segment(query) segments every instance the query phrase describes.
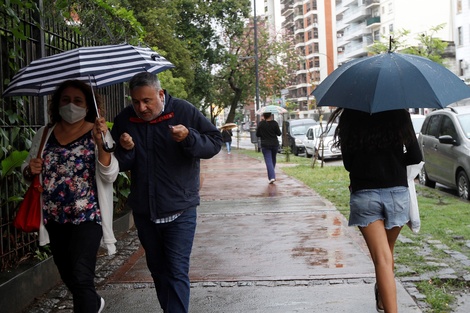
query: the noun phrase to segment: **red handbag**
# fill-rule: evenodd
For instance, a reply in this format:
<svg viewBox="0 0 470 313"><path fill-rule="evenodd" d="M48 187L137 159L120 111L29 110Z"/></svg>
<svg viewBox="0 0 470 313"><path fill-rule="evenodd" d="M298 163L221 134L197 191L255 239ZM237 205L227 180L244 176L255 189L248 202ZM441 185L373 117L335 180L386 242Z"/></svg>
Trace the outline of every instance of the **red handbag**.
<svg viewBox="0 0 470 313"><path fill-rule="evenodd" d="M41 212L42 208L41 201L41 194L43 190L42 186L39 179L39 175L34 175L33 180L27 191L15 217L13 223L14 227L24 232L38 232L40 227L41 219ZM37 157L39 158L41 154L48 131L48 127L46 127L43 134L39 148Z"/></svg>
<svg viewBox="0 0 470 313"><path fill-rule="evenodd" d="M14 220L13 225L18 229L24 232L37 232L39 231L41 216L41 194L43 190L39 180L39 175L34 175L33 181L25 194L24 199L21 204Z"/></svg>

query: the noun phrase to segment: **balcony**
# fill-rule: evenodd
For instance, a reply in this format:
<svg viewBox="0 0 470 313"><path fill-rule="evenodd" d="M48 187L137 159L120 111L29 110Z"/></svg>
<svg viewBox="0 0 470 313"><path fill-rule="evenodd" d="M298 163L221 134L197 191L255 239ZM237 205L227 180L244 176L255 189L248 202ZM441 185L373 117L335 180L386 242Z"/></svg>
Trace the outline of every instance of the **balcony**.
<svg viewBox="0 0 470 313"><path fill-rule="evenodd" d="M372 17L367 19L366 22L366 27L370 27L379 26L381 22L381 20L380 16L375 16L377 17Z"/></svg>
<svg viewBox="0 0 470 313"><path fill-rule="evenodd" d="M380 6L380 0L366 0L365 3L367 9L368 9L372 8L376 6Z"/></svg>

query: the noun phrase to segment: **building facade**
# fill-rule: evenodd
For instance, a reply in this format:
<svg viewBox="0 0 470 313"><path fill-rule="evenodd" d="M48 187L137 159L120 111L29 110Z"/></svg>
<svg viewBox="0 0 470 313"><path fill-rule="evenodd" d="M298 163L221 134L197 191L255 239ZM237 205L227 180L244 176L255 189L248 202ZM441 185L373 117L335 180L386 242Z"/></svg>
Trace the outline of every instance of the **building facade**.
<svg viewBox="0 0 470 313"><path fill-rule="evenodd" d="M314 99L309 96L315 87L317 85L336 68L336 35L335 28L336 24L334 12L335 12L335 2L332 0L281 0L281 14L284 19L282 25L283 31L283 35L289 38L294 38L295 47L300 59L299 63L291 84L287 86L288 94L285 96L287 101L295 103L299 111L311 110L314 106Z"/></svg>

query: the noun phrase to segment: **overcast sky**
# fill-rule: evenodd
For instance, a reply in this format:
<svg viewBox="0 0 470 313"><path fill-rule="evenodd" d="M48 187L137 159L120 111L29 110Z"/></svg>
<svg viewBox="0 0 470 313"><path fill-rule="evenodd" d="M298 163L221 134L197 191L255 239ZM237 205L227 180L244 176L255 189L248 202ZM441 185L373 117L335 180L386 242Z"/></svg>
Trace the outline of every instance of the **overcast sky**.
<svg viewBox="0 0 470 313"><path fill-rule="evenodd" d="M262 15L264 12L264 0L256 0L256 7L257 15ZM251 10L253 13L254 5L254 0L251 0Z"/></svg>

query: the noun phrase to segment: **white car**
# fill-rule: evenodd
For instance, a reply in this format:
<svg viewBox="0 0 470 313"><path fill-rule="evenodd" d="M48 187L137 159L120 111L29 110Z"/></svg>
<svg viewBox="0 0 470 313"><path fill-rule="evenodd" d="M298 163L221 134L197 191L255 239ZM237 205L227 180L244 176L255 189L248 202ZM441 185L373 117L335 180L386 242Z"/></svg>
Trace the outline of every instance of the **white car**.
<svg viewBox="0 0 470 313"><path fill-rule="evenodd" d="M305 145L307 157L312 156L318 151L318 158L322 159L333 158L340 158L342 157L340 148L333 147L333 143L334 133L338 124L334 123L328 126L328 130L326 121L320 124L309 127L306 133L305 138L303 141Z"/></svg>

